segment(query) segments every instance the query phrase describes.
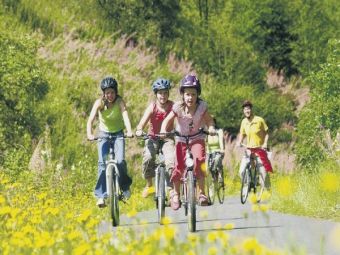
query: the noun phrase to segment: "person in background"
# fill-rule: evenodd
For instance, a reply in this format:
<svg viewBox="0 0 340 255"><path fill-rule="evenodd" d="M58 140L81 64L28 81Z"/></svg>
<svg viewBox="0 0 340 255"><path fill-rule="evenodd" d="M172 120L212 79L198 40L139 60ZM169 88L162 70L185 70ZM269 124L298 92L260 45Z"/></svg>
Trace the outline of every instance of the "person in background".
<svg viewBox="0 0 340 255"><path fill-rule="evenodd" d="M237 143L238 147L243 145L243 141L246 137L246 146L251 152L256 154L259 158L259 168L261 177L260 180L261 185L264 185L268 190L270 187L270 179L268 174L267 176L267 172L273 172L272 167L267 155L268 143L269 136L268 133L268 127L263 118L255 115L252 110L253 104L249 100L245 100L242 105L243 113L245 117L241 122L240 133L239 138ZM242 179L242 174L249 160L249 157L243 157L241 161L239 173Z"/></svg>

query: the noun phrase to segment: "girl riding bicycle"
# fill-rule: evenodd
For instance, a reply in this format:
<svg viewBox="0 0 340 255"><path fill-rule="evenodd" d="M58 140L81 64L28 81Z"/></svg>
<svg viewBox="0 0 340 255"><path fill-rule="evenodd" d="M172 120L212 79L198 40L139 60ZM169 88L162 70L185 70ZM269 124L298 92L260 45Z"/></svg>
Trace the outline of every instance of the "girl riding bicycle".
<svg viewBox="0 0 340 255"><path fill-rule="evenodd" d="M208 200L204 192L205 164L205 135L199 133L199 130L205 126L208 126L211 134L215 133L214 123L212 118L208 111L206 102L199 98L201 91L201 84L195 75L186 75L182 80L180 86L180 93L183 101L175 103L172 110L164 120L161 127L161 133L165 133L173 120L176 120L175 130L182 135L192 135L199 134L191 140L189 145L192 153L195 164L194 167L195 175L198 181L199 197L199 203L202 205L208 205ZM180 195L180 185L181 179L185 170L185 163L186 145L184 139L176 136L176 152L175 167L171 176L171 180L174 186L174 190L170 193L170 199L171 207L177 211L180 206L179 193Z"/></svg>
<svg viewBox="0 0 340 255"><path fill-rule="evenodd" d="M153 187L152 180L155 176L155 166L156 154L160 145L160 141L154 136L160 132L162 122L171 111L173 105L173 101L169 100L169 92L171 85L169 80L162 78L158 78L152 85L152 89L157 99L149 105L145 111L143 116L136 128L136 136L141 136L144 128L148 122L149 126L148 134L150 138L146 140L143 155L143 176L147 182L142 194L144 198L151 194L156 190ZM170 138L166 138L162 148L167 172L167 176L171 175L172 170L174 167L174 141ZM173 122L169 126L168 130L173 130ZM170 184L168 180L168 185Z"/></svg>
<svg viewBox="0 0 340 255"><path fill-rule="evenodd" d="M109 143L107 139L111 134L116 137L114 141L114 151L119 171L119 182L123 192L123 196L127 199L131 196L129 188L132 182L131 178L127 175L127 167L125 159L125 155L124 126L127 131L127 137L131 137L133 136L127 110L124 101L118 94L118 85L116 80L111 77L106 77L101 82L100 86L103 93L102 98L97 99L94 104L87 122L87 136L89 140L93 140L96 138L94 137L92 127L97 114L99 118L99 132L98 137L104 138L98 142L98 177L94 192L97 199L97 205L100 207L104 207L107 194L105 170L106 168L105 161L109 151Z"/></svg>
<svg viewBox="0 0 340 255"><path fill-rule="evenodd" d="M216 134L218 134L213 136L209 135L207 136L206 143L206 151L208 155L208 162L210 161L215 152L218 152L222 154L220 155L224 155L224 147L225 149L224 141L224 137L223 130L219 128L218 128L216 119L214 118L213 117L214 125L216 130ZM223 158L221 156L221 163Z"/></svg>

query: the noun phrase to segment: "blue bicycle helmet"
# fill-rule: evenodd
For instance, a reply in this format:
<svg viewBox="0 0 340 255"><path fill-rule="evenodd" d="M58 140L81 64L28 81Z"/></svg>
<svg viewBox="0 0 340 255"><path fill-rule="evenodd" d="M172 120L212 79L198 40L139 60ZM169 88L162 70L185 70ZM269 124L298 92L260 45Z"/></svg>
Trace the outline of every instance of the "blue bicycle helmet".
<svg viewBox="0 0 340 255"><path fill-rule="evenodd" d="M102 91L104 92L105 89L110 88L114 89L115 93L118 94L118 84L117 82L113 77L109 76L110 77L105 77L101 82L100 86Z"/></svg>
<svg viewBox="0 0 340 255"><path fill-rule="evenodd" d="M194 88L198 91L197 92L199 96L201 93L201 85L199 79L194 75L187 75L181 80L180 89L180 93L183 94L185 88Z"/></svg>
<svg viewBox="0 0 340 255"><path fill-rule="evenodd" d="M162 78L158 78L157 80L153 82L152 87L153 92L156 93L157 93L157 91L165 89L168 90L171 88L171 84L169 80Z"/></svg>

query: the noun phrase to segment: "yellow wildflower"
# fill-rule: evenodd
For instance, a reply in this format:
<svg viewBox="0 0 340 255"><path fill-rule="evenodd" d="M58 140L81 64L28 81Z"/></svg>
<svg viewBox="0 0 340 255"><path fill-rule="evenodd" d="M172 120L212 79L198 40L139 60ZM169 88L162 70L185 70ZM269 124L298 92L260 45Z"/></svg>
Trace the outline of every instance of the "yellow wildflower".
<svg viewBox="0 0 340 255"><path fill-rule="evenodd" d="M254 193L250 193L249 196L249 200L252 204L256 204L257 203L257 199L255 194Z"/></svg>
<svg viewBox="0 0 340 255"><path fill-rule="evenodd" d="M292 182L290 178L290 177L286 176L288 177L284 177L278 181L277 186L277 190L279 194L280 195L284 197L290 197L294 192L294 187Z"/></svg>
<svg viewBox="0 0 340 255"><path fill-rule="evenodd" d="M162 224L165 225L169 225L172 221L170 217L166 217L166 215L162 220Z"/></svg>
<svg viewBox="0 0 340 255"><path fill-rule="evenodd" d="M234 228L234 224L232 223L228 223L224 225L224 229L229 230L235 229Z"/></svg>
<svg viewBox="0 0 340 255"><path fill-rule="evenodd" d="M269 210L270 206L266 204L261 204L260 203L259 208L262 212L267 212Z"/></svg>
<svg viewBox="0 0 340 255"><path fill-rule="evenodd" d="M215 232L209 232L207 236L207 238L208 242L212 242L216 241L217 237L217 233Z"/></svg>
<svg viewBox="0 0 340 255"><path fill-rule="evenodd" d="M197 235L190 233L187 235L187 238L192 245L193 246L195 246L198 241L199 240Z"/></svg>
<svg viewBox="0 0 340 255"><path fill-rule="evenodd" d="M175 229L174 227L166 226L165 225L164 231L164 235L166 239L166 240L170 240L174 239L175 233Z"/></svg>
<svg viewBox="0 0 340 255"><path fill-rule="evenodd" d="M127 217L131 218L137 215L137 212L135 208L134 208L127 213Z"/></svg>
<svg viewBox="0 0 340 255"><path fill-rule="evenodd" d="M340 184L340 180L339 179L335 173L331 173L327 172L329 173L323 173L321 176L321 183L320 183L322 190L326 191L327 192L336 192L339 188Z"/></svg>
<svg viewBox="0 0 340 255"><path fill-rule="evenodd" d="M86 243L81 243L80 245L73 250L73 254L76 255L81 255L85 254L89 251L91 247L90 248L90 244Z"/></svg>
<svg viewBox="0 0 340 255"><path fill-rule="evenodd" d="M74 230L67 235L67 239L71 241L79 237L81 237L81 233L77 230Z"/></svg>
<svg viewBox="0 0 340 255"><path fill-rule="evenodd" d="M92 213L92 210L88 209L87 209L83 210L83 211L78 218L78 222L83 222L87 221L87 220Z"/></svg>
<svg viewBox="0 0 340 255"><path fill-rule="evenodd" d="M5 203L5 201L6 201L4 196L0 195L0 205Z"/></svg>
<svg viewBox="0 0 340 255"><path fill-rule="evenodd" d="M47 192L43 192L39 194L38 193L37 198L40 200L42 200L46 198L47 196Z"/></svg>
<svg viewBox="0 0 340 255"><path fill-rule="evenodd" d="M248 252L254 252L256 254L261 254L262 248L260 244L258 243L257 239L253 238L247 238L249 239L244 240L243 245L244 250Z"/></svg>
<svg viewBox="0 0 340 255"><path fill-rule="evenodd" d="M208 250L208 255L216 255L218 252L217 248L215 247L210 247Z"/></svg>
<svg viewBox="0 0 340 255"><path fill-rule="evenodd" d="M265 201L270 199L271 195L271 194L268 190L264 190L263 195L262 193L261 201Z"/></svg>
<svg viewBox="0 0 340 255"><path fill-rule="evenodd" d="M260 209L259 205L257 204L253 204L251 210L254 212L258 212Z"/></svg>

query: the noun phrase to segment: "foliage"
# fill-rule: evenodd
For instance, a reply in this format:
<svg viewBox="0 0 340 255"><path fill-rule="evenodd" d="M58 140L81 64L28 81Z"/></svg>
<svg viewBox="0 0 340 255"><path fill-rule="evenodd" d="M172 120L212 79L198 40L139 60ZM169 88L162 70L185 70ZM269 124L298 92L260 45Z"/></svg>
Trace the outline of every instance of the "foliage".
<svg viewBox="0 0 340 255"><path fill-rule="evenodd" d="M36 58L37 46L37 42L27 35L19 36L14 33L0 31L0 60L1 58L0 72L0 151L4 152L8 149L14 150L20 148L17 146L24 146L29 151L31 147L31 139L39 135L43 126L44 112L38 112L40 103L48 91L48 85L44 77L42 68L39 65ZM0 160L2 163L6 155L5 153Z"/></svg>
<svg viewBox="0 0 340 255"><path fill-rule="evenodd" d="M311 166L326 157L321 146L323 141L322 130L330 130L332 137L335 137L336 133L340 131L340 102L338 98L340 91L339 82L340 84L340 75L339 60L340 44L338 40L333 40L329 46L329 55L326 63L321 65L321 70L309 76L312 83L311 90L311 101L303 110L300 115L298 126L298 140L296 150L298 156L299 162L307 166Z"/></svg>

